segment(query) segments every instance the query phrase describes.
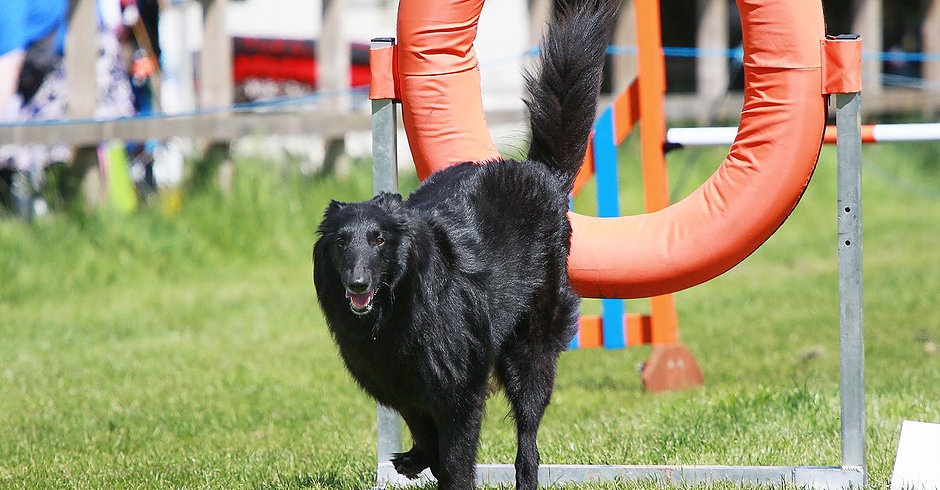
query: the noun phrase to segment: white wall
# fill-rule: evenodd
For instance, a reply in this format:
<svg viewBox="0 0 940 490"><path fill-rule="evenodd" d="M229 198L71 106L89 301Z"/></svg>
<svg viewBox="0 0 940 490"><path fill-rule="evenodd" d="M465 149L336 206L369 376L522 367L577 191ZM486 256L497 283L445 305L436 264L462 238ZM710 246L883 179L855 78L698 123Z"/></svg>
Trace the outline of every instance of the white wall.
<svg viewBox="0 0 940 490"><path fill-rule="evenodd" d="M475 46L480 65L485 108L490 109L520 107L523 87L521 72L524 60L521 55L526 51L529 35L527 5L526 0L490 0L485 3L479 24Z"/></svg>
<svg viewBox="0 0 940 490"><path fill-rule="evenodd" d="M320 36L321 8L319 0L248 0L244 1L230 1L227 16L228 29L233 36L248 36L299 39L310 39Z"/></svg>

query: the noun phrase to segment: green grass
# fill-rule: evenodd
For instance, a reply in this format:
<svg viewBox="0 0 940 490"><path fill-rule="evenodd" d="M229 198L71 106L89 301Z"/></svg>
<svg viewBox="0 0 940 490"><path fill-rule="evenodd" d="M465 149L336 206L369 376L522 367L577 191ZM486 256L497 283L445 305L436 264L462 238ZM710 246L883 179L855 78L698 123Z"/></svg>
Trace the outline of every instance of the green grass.
<svg viewBox="0 0 940 490"><path fill-rule="evenodd" d="M98 213L50 217L30 225L4 218L0 227L0 488L363 488L372 484L374 457L374 406L344 371L319 312L312 287L310 254L316 225L328 199L359 199L371 193L367 166L357 167L348 179L308 180L258 162L241 162L235 192L227 197L206 191L188 197L180 214L166 214L159 205L127 217ZM556 393L539 437L543 463L834 465L839 464L838 362L834 151L826 148L812 185L792 217L767 244L729 273L676 296L681 338L697 356L706 378L706 388L656 395L642 394L636 368L650 349L576 351L563 354ZM868 436L873 488L887 486L902 419L940 422L940 272L940 165L940 144L866 147L865 198L865 261ZM515 442L505 399L497 395L489 403L479 455L480 462L512 462ZM679 195L697 186L721 160L722 151L682 151L669 156L673 180L689 164L691 171ZM640 210L635 146L626 146L621 174L625 213ZM591 213L590 190L577 200L579 209ZM646 309L645 301L631 301L632 311ZM661 488L651 482L633 488ZM402 186L414 188L413 175Z"/></svg>

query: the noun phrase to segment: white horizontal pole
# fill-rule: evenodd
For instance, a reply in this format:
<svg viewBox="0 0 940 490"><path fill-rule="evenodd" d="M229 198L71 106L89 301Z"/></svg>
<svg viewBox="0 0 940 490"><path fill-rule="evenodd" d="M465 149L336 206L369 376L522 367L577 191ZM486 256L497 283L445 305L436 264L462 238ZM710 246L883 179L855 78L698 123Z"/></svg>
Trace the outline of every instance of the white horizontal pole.
<svg viewBox="0 0 940 490"><path fill-rule="evenodd" d="M940 123L914 123L910 124L881 124L864 127L872 129L873 141L863 140L865 143L931 141L940 141ZM687 146L728 146L733 143L737 133L737 127L704 127L702 128L671 128L667 130L666 139L668 144Z"/></svg>
<svg viewBox="0 0 940 490"><path fill-rule="evenodd" d="M731 145L737 134L738 128L734 127L703 127L701 128L671 128L667 130L666 139L667 143L685 146L714 146Z"/></svg>
<svg viewBox="0 0 940 490"><path fill-rule="evenodd" d="M940 123L921 123L919 124L888 124L874 125L873 132L873 136L876 142L895 142L918 141L933 141L940 140Z"/></svg>

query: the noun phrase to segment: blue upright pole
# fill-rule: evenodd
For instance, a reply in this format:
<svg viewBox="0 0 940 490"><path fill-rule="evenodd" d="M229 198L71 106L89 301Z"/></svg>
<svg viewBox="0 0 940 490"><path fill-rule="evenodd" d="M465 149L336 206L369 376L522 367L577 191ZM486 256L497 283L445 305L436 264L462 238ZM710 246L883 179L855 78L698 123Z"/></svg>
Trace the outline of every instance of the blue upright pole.
<svg viewBox="0 0 940 490"><path fill-rule="evenodd" d="M613 113L612 108L608 108L602 114L595 125L594 137L593 141L595 174L597 189L598 217L615 217L620 216L618 194L617 159L617 149L614 137ZM624 303L622 299L604 299L602 303L602 316L603 344L606 349L626 347L623 322L624 314Z"/></svg>

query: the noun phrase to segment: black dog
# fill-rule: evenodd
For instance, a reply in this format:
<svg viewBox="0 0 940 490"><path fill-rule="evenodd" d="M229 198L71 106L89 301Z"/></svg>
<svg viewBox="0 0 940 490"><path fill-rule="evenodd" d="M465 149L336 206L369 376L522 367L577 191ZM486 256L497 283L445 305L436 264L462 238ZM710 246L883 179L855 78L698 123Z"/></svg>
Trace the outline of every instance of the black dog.
<svg viewBox="0 0 940 490"><path fill-rule="evenodd" d="M429 466L443 489L472 489L479 432L491 371L504 388L511 403L517 427L516 487L536 489L539 458L536 442L537 430L553 390L557 359L575 334L579 300L569 287L566 267L571 231L566 215L569 194L584 156L595 113L606 46L615 9L607 0L587 0L584 5L559 8L543 44L540 73L527 79L532 140L527 161L496 161L480 165L466 162L434 173L405 202L399 195L383 194L363 203L332 202L325 213L314 250L314 277L318 298L346 366L365 392L402 415L415 440L412 450L394 456L396 471L413 478Z"/></svg>

